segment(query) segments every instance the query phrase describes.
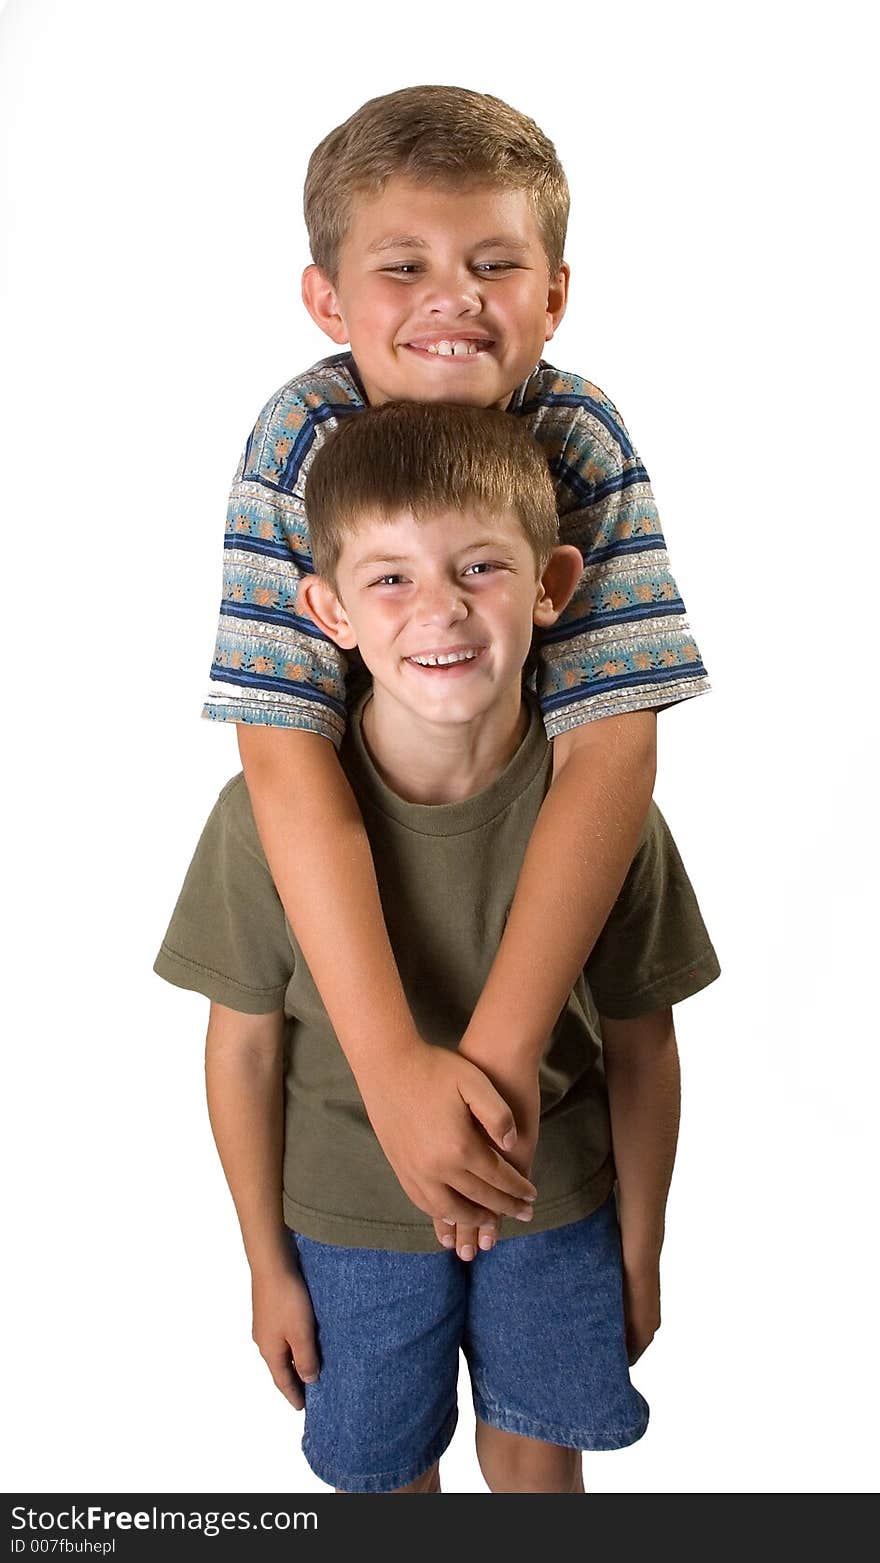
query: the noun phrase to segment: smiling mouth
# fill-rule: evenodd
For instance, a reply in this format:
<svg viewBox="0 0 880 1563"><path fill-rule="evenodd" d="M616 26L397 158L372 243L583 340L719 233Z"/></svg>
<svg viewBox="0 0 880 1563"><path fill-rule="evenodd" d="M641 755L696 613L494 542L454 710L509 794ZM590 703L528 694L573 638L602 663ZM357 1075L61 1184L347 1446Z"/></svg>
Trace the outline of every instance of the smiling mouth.
<svg viewBox="0 0 880 1563"><path fill-rule="evenodd" d="M470 338L439 338L431 341L414 341L403 344L411 350L422 354L448 359L474 358L487 351L494 346L493 340L485 338L478 339Z"/></svg>
<svg viewBox="0 0 880 1563"><path fill-rule="evenodd" d="M462 669L474 663L482 654L484 647L471 647L436 653L416 654L403 659L408 663L421 671L444 672L454 669Z"/></svg>

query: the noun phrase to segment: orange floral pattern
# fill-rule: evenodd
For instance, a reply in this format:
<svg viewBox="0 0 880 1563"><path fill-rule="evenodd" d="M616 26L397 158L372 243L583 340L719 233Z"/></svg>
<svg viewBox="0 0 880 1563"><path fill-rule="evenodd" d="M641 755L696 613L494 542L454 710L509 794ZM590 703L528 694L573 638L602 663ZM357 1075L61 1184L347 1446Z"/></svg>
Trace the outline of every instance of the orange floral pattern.
<svg viewBox="0 0 880 1563"><path fill-rule="evenodd" d="M650 483L619 414L603 392L590 382L542 363L512 397L509 412L523 418L545 451L557 486L561 539L580 548L585 567L578 587L560 622L537 640L537 672L530 680L538 692L549 736L612 712L664 706L703 692L709 685L669 563ZM289 382L267 403L255 425L233 482L227 519L223 598L205 715L215 719L307 728L340 742L346 722L348 662L297 609L297 592L302 576L312 570L305 499L308 470L315 451L339 419L364 407L349 354L340 354Z"/></svg>

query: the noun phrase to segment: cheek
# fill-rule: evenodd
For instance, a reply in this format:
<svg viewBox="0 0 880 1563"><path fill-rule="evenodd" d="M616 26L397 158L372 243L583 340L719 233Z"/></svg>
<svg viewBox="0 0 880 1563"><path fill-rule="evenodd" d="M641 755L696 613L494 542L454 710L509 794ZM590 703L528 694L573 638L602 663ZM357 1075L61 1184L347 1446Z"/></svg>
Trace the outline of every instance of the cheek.
<svg viewBox="0 0 880 1563"><path fill-rule="evenodd" d="M546 315L546 295L530 289L527 293L520 294L511 305L511 318L516 320L524 337L533 336L543 338Z"/></svg>
<svg viewBox="0 0 880 1563"><path fill-rule="evenodd" d="M367 632L372 642L386 644L394 640L405 626L406 618L405 612L401 605L388 601L376 604L371 610Z"/></svg>
<svg viewBox="0 0 880 1563"><path fill-rule="evenodd" d="M521 645L530 643L532 631L531 612L531 596L527 599L514 587L509 587L496 597L491 608L486 610L486 614L496 635L502 637L506 644L518 649Z"/></svg>
<svg viewBox="0 0 880 1563"><path fill-rule="evenodd" d="M398 294L388 288L386 284L381 283L363 289L357 313L362 327L368 327L379 322L391 322L401 317L403 313L402 304Z"/></svg>

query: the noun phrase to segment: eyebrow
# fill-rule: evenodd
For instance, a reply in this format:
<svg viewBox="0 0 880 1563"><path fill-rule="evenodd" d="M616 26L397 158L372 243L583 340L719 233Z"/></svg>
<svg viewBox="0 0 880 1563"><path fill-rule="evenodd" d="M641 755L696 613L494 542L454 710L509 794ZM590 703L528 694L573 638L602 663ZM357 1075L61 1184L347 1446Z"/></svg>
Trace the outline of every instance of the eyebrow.
<svg viewBox="0 0 880 1563"><path fill-rule="evenodd" d="M368 253L380 253L395 249L430 249L429 241L414 235L392 235L377 240L368 246ZM494 248L505 248L525 252L529 247L527 242L510 235L501 234L481 239L473 246L474 250Z"/></svg>
<svg viewBox="0 0 880 1563"><path fill-rule="evenodd" d="M354 573L378 566L403 565L412 563L412 556L375 553L359 558L352 567ZM461 550L461 557L487 548L491 548L509 558L511 551L510 539L489 536L469 545Z"/></svg>
<svg viewBox="0 0 880 1563"><path fill-rule="evenodd" d="M352 568L355 573L379 565L396 565L410 563L410 556L384 554L380 553L365 556L356 561Z"/></svg>
<svg viewBox="0 0 880 1563"><path fill-rule="evenodd" d="M510 539L494 536L487 536L461 550L463 555L488 548L491 548L500 553L511 552L511 544Z"/></svg>
<svg viewBox="0 0 880 1563"><path fill-rule="evenodd" d="M475 249L492 248L505 248L525 252L529 247L527 242L508 234L499 234L479 241L474 247Z"/></svg>
<svg viewBox="0 0 880 1563"><path fill-rule="evenodd" d="M415 248L424 249L429 247L427 241L417 236L407 235L393 235L374 241L368 248L368 253L377 253L396 248Z"/></svg>

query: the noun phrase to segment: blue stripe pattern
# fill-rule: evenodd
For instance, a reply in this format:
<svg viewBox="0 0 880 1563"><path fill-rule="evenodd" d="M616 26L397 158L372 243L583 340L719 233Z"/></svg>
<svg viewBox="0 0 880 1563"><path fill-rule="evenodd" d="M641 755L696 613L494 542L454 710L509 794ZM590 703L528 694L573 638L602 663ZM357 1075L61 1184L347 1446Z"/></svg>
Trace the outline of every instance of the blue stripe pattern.
<svg viewBox="0 0 880 1563"><path fill-rule="evenodd" d="M617 610L595 611L586 616L560 623L549 629L541 631L537 638L539 644L548 644L569 640L576 634L594 629L668 616L680 616L685 608L680 598L660 604L633 605Z"/></svg>
<svg viewBox="0 0 880 1563"><path fill-rule="evenodd" d="M685 667L655 669L640 673L629 673L624 683L620 677L592 680L589 685L542 698L540 702L542 712L554 711L584 700L585 695L592 697L613 689L623 692L628 688L643 685L658 685L666 683L705 678L707 672L700 661Z"/></svg>
<svg viewBox="0 0 880 1563"><path fill-rule="evenodd" d="M230 684L237 684L243 687L258 688L297 696L306 700L327 706L345 719L347 713L345 704L326 693L306 684L294 682L287 679L252 673L244 670L233 670L214 663L211 668L210 680Z"/></svg>
<svg viewBox="0 0 880 1563"><path fill-rule="evenodd" d="M549 463L551 474L581 501L579 509L586 509L598 504L611 495L632 486L650 483L646 469L640 464L598 484L592 483L583 477L560 457Z"/></svg>
<svg viewBox="0 0 880 1563"><path fill-rule="evenodd" d="M708 682L673 579L648 475L614 406L594 384L541 363L508 404L543 448L556 487L561 540L578 547L585 566L564 620L538 637L538 689L549 735L618 704L641 709L701 692ZM244 719L315 728L338 742L346 711L346 659L309 619L294 612L300 578L314 572L302 499L308 488L303 469L335 423L365 408L365 398L351 354L339 353L289 382L266 404L252 432L230 496L223 603L211 680L229 685L225 695L209 694L205 714L235 721L239 686ZM245 696L249 688L278 696L264 705Z"/></svg>
<svg viewBox="0 0 880 1563"><path fill-rule="evenodd" d="M328 402L318 408L310 410L282 469L282 478L278 488L288 492L294 487L303 461L314 442L316 429L320 425L332 419L338 420L350 414L363 409L363 404L354 405Z"/></svg>
<svg viewBox="0 0 880 1563"><path fill-rule="evenodd" d="M246 603L223 602L220 610L221 616L235 618L247 619L258 623L277 624L294 628L305 634L325 642L326 638L312 620L284 610L265 607L259 607Z"/></svg>
<svg viewBox="0 0 880 1563"><path fill-rule="evenodd" d="M314 566L309 556L293 551L289 546L247 536L243 534L226 534L224 541L224 549L232 551L241 551L259 554L286 562L292 561L303 573L314 573Z"/></svg>
<svg viewBox="0 0 880 1563"><path fill-rule="evenodd" d="M636 453L622 424L616 420L604 405L588 395L567 393L547 392L537 399L523 403L520 412L521 417L551 407L565 407L585 410L605 427L619 446L625 460L636 458Z"/></svg>

